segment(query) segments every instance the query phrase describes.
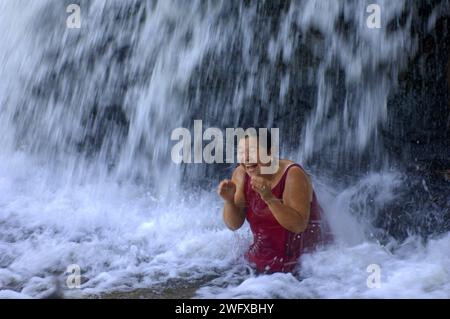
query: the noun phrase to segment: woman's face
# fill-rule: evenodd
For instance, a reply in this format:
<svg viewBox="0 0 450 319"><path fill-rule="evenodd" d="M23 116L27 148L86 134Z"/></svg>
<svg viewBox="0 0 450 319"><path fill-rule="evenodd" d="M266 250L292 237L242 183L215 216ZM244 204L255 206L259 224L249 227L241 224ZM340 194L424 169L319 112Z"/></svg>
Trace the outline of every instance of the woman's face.
<svg viewBox="0 0 450 319"><path fill-rule="evenodd" d="M270 163L263 164L261 161L261 157L260 150L257 137L249 136L251 137L247 137L241 138L238 144L238 162L243 166L245 170L250 176L255 175L260 175L261 171L261 166L270 166Z"/></svg>

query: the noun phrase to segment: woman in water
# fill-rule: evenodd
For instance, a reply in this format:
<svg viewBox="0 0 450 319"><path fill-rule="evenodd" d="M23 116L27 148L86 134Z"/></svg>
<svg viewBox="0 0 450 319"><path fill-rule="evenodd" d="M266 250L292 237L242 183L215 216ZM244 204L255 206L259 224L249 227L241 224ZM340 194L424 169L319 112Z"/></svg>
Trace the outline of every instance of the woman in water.
<svg viewBox="0 0 450 319"><path fill-rule="evenodd" d="M288 160L279 160L279 165L273 174L262 174L261 170L262 166L270 166L271 162L265 164L261 162L261 147L258 142L258 136L246 136L239 141L238 152L241 164L234 171L231 180L224 180L219 184L218 192L224 201L223 219L226 225L233 231L239 229L247 218L253 235L254 241L246 254L246 258L249 262L259 273L290 272L295 270L300 256L304 253L312 250L325 239L325 227L321 220L321 209L318 203L309 178L300 165ZM252 151L252 145L256 145L256 160L252 160ZM271 149L269 136L266 149Z"/></svg>

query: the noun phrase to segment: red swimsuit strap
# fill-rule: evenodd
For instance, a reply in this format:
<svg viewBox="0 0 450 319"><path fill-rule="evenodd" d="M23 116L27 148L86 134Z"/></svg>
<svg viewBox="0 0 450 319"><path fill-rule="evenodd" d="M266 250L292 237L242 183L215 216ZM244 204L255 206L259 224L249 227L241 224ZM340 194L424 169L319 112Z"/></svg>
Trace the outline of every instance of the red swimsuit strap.
<svg viewBox="0 0 450 319"><path fill-rule="evenodd" d="M291 163L293 164L288 165L279 181L272 189L272 193L278 198L282 198L285 189L285 185L287 177L289 170L293 167L298 167L306 174L308 173L304 170L302 166L296 163ZM321 216L321 208L317 201L316 194L313 188L313 196L311 204L311 221L316 221L321 219L320 214ZM256 192L252 189L249 183L250 178L248 174L245 174L244 190L245 192L246 200L250 201L253 200L260 200L260 196L256 196Z"/></svg>
<svg viewBox="0 0 450 319"><path fill-rule="evenodd" d="M288 166L285 170L281 178L277 184L272 188L275 189L279 187L280 187L281 191L281 195L285 188L285 184L287 177L288 171L293 167L298 167L303 170L303 169L299 164L293 163L289 165Z"/></svg>

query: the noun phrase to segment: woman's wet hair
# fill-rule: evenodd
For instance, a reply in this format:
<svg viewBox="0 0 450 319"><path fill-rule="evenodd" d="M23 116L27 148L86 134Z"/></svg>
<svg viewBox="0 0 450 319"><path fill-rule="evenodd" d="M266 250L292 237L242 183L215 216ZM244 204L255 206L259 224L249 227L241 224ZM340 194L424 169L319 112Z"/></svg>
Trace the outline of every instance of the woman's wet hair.
<svg viewBox="0 0 450 319"><path fill-rule="evenodd" d="M258 145L259 147L260 138L264 138L266 139L265 144L267 152L267 156L271 154L272 140L270 129L264 127L258 128L251 127L253 128L253 130L245 129L245 132L251 132L252 134L247 134L242 138L255 137L256 137ZM266 131L266 134L261 134L260 130L261 129L265 129L261 131ZM238 165L243 165L243 163L238 162ZM253 134L256 130L256 135Z"/></svg>
<svg viewBox="0 0 450 319"><path fill-rule="evenodd" d="M258 144L259 146L259 142L261 137L266 139L266 148L269 154L271 152L272 142L272 137L269 128L261 127L259 128L254 128L256 131L256 136ZM261 134L260 130L261 128L261 131L265 130L266 132L266 134ZM244 136L247 137L248 137L248 135ZM246 131L247 133L247 130Z"/></svg>

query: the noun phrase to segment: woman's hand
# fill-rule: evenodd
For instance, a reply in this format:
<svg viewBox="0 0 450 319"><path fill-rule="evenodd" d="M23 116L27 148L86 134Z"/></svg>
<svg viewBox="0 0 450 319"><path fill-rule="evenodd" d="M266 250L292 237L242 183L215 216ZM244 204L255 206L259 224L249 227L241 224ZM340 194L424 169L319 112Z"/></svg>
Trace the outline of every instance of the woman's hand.
<svg viewBox="0 0 450 319"><path fill-rule="evenodd" d="M268 180L258 176L253 176L251 179L251 185L253 190L260 194L261 198L266 202L267 202L274 198L274 196L272 193L271 184Z"/></svg>
<svg viewBox="0 0 450 319"><path fill-rule="evenodd" d="M218 193L223 199L226 202L234 203L234 199L236 191L236 185L233 181L229 180L223 180L219 185L218 189Z"/></svg>

